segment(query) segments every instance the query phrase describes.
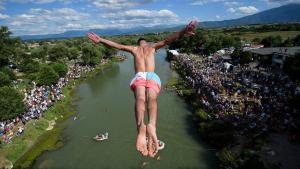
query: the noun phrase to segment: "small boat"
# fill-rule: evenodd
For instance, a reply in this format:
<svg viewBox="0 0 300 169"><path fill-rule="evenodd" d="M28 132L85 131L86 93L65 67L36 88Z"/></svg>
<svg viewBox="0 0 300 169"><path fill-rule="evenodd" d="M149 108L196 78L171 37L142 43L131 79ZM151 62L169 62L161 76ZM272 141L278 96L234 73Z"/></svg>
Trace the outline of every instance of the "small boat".
<svg viewBox="0 0 300 169"><path fill-rule="evenodd" d="M159 140L158 139L158 143L159 145L158 150L163 150L165 146L165 143L163 141ZM148 144L148 137L146 137L146 140Z"/></svg>
<svg viewBox="0 0 300 169"><path fill-rule="evenodd" d="M103 141L108 139L108 133L107 132L104 134L98 134L94 137L92 138L96 141Z"/></svg>
<svg viewBox="0 0 300 169"><path fill-rule="evenodd" d="M165 143L163 141L159 140L158 141L159 146L158 150L160 150L164 149L165 145Z"/></svg>

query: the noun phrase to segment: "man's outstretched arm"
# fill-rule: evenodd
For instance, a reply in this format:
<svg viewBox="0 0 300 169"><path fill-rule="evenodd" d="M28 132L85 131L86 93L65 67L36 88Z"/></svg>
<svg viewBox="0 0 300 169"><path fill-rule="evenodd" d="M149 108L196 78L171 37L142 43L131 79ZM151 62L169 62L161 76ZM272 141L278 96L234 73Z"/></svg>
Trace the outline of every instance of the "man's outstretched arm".
<svg viewBox="0 0 300 169"><path fill-rule="evenodd" d="M154 47L156 50L165 46L168 45L182 36L186 34L190 35L194 35L195 34L194 32L196 27L198 23L197 21L191 21L185 28L178 32L174 33L168 37L164 40L154 44Z"/></svg>
<svg viewBox="0 0 300 169"><path fill-rule="evenodd" d="M93 41L93 42L99 44L97 43L101 43L107 46L112 47L117 49L126 51L131 52L132 52L133 48L133 46L129 46L120 44L106 39L102 38L96 34L92 32L90 33L88 33L88 38Z"/></svg>

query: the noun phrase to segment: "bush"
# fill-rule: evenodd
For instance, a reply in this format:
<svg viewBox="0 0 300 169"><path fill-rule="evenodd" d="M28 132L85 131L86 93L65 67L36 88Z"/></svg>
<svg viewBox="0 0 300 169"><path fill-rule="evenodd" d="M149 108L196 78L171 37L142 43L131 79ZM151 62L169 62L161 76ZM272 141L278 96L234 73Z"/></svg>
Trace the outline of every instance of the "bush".
<svg viewBox="0 0 300 169"><path fill-rule="evenodd" d="M79 55L79 50L75 47L73 47L69 49L69 55L68 59L70 60L75 59L77 59Z"/></svg>
<svg viewBox="0 0 300 169"><path fill-rule="evenodd" d="M5 120L10 119L15 117L21 113L23 113L25 109L25 106L22 100L24 96L15 89L11 87L6 86L0 88L0 120Z"/></svg>
<svg viewBox="0 0 300 169"><path fill-rule="evenodd" d="M208 119L208 115L206 111L205 113L205 111L201 109L197 111L197 114L201 121L205 121Z"/></svg>
<svg viewBox="0 0 300 169"><path fill-rule="evenodd" d="M282 37L278 35L279 36L269 36L264 38L261 43L265 46L263 47L280 47L282 44Z"/></svg>
<svg viewBox="0 0 300 169"><path fill-rule="evenodd" d="M67 58L69 57L69 52L68 48L67 48L63 45L57 45L53 47L49 50L48 55L49 53L49 60L51 61L55 61Z"/></svg>
<svg viewBox="0 0 300 169"><path fill-rule="evenodd" d="M67 74L68 70L68 69L67 65L66 65L62 63L53 63L55 64L51 64L51 66L55 72L60 76L58 77L63 77Z"/></svg>
<svg viewBox="0 0 300 169"><path fill-rule="evenodd" d="M12 80L16 80L16 76L14 72L10 69L6 67L5 67L0 70L0 71L8 75L11 81Z"/></svg>
<svg viewBox="0 0 300 169"><path fill-rule="evenodd" d="M208 123L204 122L200 122L199 127L199 131L203 133L205 136L204 138L211 144L219 148L223 148L224 147L235 143L234 130L232 124L221 121L209 121Z"/></svg>
<svg viewBox="0 0 300 169"><path fill-rule="evenodd" d="M51 66L47 65L43 65L41 68L41 69L38 76L38 85L49 85L57 83L57 82L59 79L59 75L55 72Z"/></svg>
<svg viewBox="0 0 300 169"><path fill-rule="evenodd" d="M11 85L11 81L9 76L6 74L2 72L0 72L0 87L7 86Z"/></svg>
<svg viewBox="0 0 300 169"><path fill-rule="evenodd" d="M93 65L95 65L99 63L101 58L101 53L90 44L89 43L85 43L83 46L82 53L82 60L84 64Z"/></svg>
<svg viewBox="0 0 300 169"><path fill-rule="evenodd" d="M222 149L217 155L218 160L219 158L220 163L220 167L223 168L238 168L238 158L236 154L231 151L227 148Z"/></svg>
<svg viewBox="0 0 300 169"><path fill-rule="evenodd" d="M29 58L24 58L20 65L21 72L22 70L25 73L33 73L38 72L40 67L40 63Z"/></svg>

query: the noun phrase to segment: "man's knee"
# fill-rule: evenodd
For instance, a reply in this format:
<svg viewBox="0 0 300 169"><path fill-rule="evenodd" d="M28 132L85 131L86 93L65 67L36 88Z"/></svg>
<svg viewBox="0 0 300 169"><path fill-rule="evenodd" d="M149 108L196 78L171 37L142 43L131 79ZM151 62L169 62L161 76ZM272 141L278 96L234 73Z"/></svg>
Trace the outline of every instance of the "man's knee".
<svg viewBox="0 0 300 169"><path fill-rule="evenodd" d="M144 95L139 95L136 97L136 101L140 103L145 103L146 99Z"/></svg>
<svg viewBox="0 0 300 169"><path fill-rule="evenodd" d="M148 103L156 103L157 99L157 96L155 94L152 94L148 95L147 99Z"/></svg>

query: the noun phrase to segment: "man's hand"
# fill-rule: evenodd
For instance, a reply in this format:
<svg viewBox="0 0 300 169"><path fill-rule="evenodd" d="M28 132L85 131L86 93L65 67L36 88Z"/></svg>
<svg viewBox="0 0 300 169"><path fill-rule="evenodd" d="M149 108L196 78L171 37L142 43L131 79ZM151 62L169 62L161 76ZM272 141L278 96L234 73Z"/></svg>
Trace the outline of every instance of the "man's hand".
<svg viewBox="0 0 300 169"><path fill-rule="evenodd" d="M193 21L192 21L186 26L184 30L185 34L188 34L190 36L195 35L195 31L196 27L198 24L199 23L195 20Z"/></svg>
<svg viewBox="0 0 300 169"><path fill-rule="evenodd" d="M101 41L101 37L96 34L92 32L90 32L87 34L89 39L93 41L95 43L99 43Z"/></svg>

